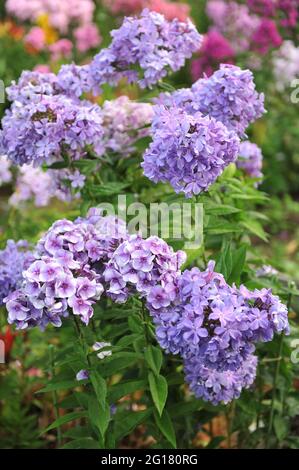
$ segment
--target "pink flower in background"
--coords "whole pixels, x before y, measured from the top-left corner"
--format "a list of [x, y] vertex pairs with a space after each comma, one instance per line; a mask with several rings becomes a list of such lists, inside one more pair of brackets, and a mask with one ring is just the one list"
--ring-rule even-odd
[[277, 1], [275, 0], [247, 0], [248, 7], [255, 13], [262, 15], [262, 16], [271, 17], [275, 16], [277, 5]]
[[104, 5], [113, 13], [132, 14], [137, 13], [143, 9], [145, 4], [145, 0], [103, 0]]
[[45, 73], [50, 73], [51, 71], [50, 67], [48, 65], [44, 64], [39, 64], [35, 66], [33, 70], [37, 72], [43, 73], [47, 74]]
[[213, 28], [226, 37], [236, 52], [238, 53], [246, 51], [250, 48], [252, 36], [260, 24], [260, 19], [257, 15], [251, 14], [247, 6], [233, 1], [215, 0], [208, 1], [206, 10], [209, 17], [213, 23]]
[[282, 43], [282, 38], [280, 35], [275, 22], [272, 20], [265, 18], [261, 20], [261, 22], [259, 26], [253, 35], [252, 38], [254, 45], [253, 47], [261, 54], [266, 54], [271, 48], [275, 48], [279, 47]]
[[162, 0], [149, 0], [145, 2], [145, 6], [151, 10], [155, 11], [162, 14], [169, 20], [176, 18], [181, 21], [185, 21], [190, 15], [190, 6], [185, 3], [175, 3], [170, 1]]
[[176, 2], [165, 0], [104, 0], [104, 4], [111, 12], [116, 13], [120, 13], [125, 15], [139, 13], [145, 8], [147, 8], [151, 10], [162, 14], [169, 20], [176, 18], [181, 21], [185, 21], [190, 15], [190, 7], [188, 4], [180, 2]]
[[28, 33], [24, 38], [25, 44], [30, 46], [37, 51], [40, 51], [44, 49], [46, 45], [46, 41], [45, 34], [42, 28], [35, 26], [36, 27], [32, 27]]
[[298, 0], [279, 0], [279, 7], [281, 11], [285, 16], [285, 18], [281, 20], [281, 25], [285, 27], [289, 27], [294, 28], [296, 27], [299, 14], [299, 9]]
[[72, 42], [68, 39], [61, 39], [56, 42], [52, 44], [49, 46], [49, 50], [51, 53], [51, 59], [54, 61], [61, 59], [62, 57], [67, 58], [71, 56], [73, 46]]
[[70, 0], [66, 1], [58, 0], [6, 0], [6, 8], [7, 12], [23, 21], [35, 21], [42, 15], [47, 15], [51, 26], [57, 29], [62, 33], [66, 33], [71, 24], [75, 23], [79, 25], [91, 23], [95, 6], [93, 0]]
[[94, 23], [83, 25], [74, 30], [74, 36], [76, 40], [76, 44], [77, 48], [80, 52], [84, 52], [99, 45], [102, 39], [95, 24]]
[[224, 62], [229, 63], [233, 63], [234, 51], [230, 44], [221, 34], [214, 30], [210, 30], [204, 37], [203, 44], [200, 50], [200, 57], [192, 61], [191, 67], [191, 71], [193, 82], [204, 75], [210, 76], [219, 66], [220, 63]]

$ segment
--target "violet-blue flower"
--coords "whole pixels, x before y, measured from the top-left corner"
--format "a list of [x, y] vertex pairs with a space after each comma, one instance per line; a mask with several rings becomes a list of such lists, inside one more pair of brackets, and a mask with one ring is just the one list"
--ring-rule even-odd
[[184, 192], [187, 198], [206, 190], [217, 178], [230, 163], [236, 160], [239, 148], [239, 140], [235, 132], [229, 130], [220, 122], [209, 116], [204, 116], [199, 112], [192, 115], [180, 108], [175, 106], [168, 108], [161, 106], [156, 106], [152, 129], [153, 141], [145, 152], [142, 166], [146, 177], [155, 182], [169, 182], [176, 192]]

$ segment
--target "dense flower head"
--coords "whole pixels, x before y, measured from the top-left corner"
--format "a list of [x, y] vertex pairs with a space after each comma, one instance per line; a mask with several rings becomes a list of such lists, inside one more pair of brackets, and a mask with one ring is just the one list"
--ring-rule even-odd
[[3, 184], [8, 183], [12, 180], [11, 163], [11, 161], [7, 159], [6, 155], [0, 155], [0, 186]]
[[240, 145], [239, 157], [236, 163], [238, 168], [242, 168], [250, 177], [255, 178], [259, 178], [263, 176], [261, 171], [262, 167], [263, 157], [261, 150], [256, 144], [249, 141], [243, 141]]
[[88, 102], [77, 103], [73, 100], [63, 95], [56, 95], [50, 96], [42, 95], [39, 101], [24, 105], [16, 100], [6, 113], [2, 121], [2, 130], [0, 134], [0, 148], [14, 163], [20, 165], [33, 162], [35, 165], [48, 164], [60, 159], [63, 151], [67, 152], [70, 158], [79, 158], [84, 152], [87, 145], [91, 145], [102, 135], [102, 115], [99, 107]]
[[228, 130], [223, 124], [212, 117], [203, 115], [199, 112], [192, 115], [180, 108], [175, 106], [167, 108], [163, 106], [156, 106], [155, 115], [152, 126], [153, 141], [145, 153], [142, 165], [146, 177], [155, 182], [161, 181], [170, 183], [176, 192], [184, 192], [187, 198], [206, 190], [212, 184], [228, 165], [237, 158], [239, 146], [239, 140], [235, 132]]
[[55, 74], [50, 72], [48, 73], [43, 73], [36, 71], [23, 71], [20, 77], [17, 82], [14, 80], [12, 81], [10, 86], [6, 88], [6, 91], [8, 99], [13, 102], [16, 101], [21, 103], [25, 105], [34, 102], [40, 101], [41, 97], [45, 95], [51, 96], [52, 95], [58, 93], [57, 84], [57, 78]]
[[[209, 391], [204, 395], [204, 390], [210, 386], [206, 382], [209, 378], [218, 377], [221, 383], [224, 378], [237, 376], [246, 369], [247, 362], [252, 356], [257, 342], [266, 342], [272, 340], [274, 333], [289, 333], [287, 309], [277, 296], [273, 295], [270, 289], [266, 289], [250, 291], [244, 286], [238, 287], [228, 285], [223, 276], [214, 270], [215, 262], [210, 262], [206, 270], [201, 272], [198, 268], [186, 270], [176, 279], [175, 298], [170, 298], [167, 291], [161, 286], [159, 293], [159, 303], [150, 294], [147, 298], [147, 306], [156, 326], [156, 336], [160, 346], [169, 353], [178, 354], [183, 358], [187, 371], [188, 381], [197, 395], [212, 401], [226, 400], [225, 395], [220, 400], [209, 397]], [[237, 391], [231, 383], [228, 388], [233, 392], [232, 399]], [[199, 381], [202, 372], [204, 382]], [[192, 368], [195, 374], [192, 378]], [[238, 392], [242, 390], [243, 383]], [[201, 386], [196, 389], [196, 384]]]
[[3, 305], [3, 301], [9, 294], [20, 286], [22, 282], [22, 272], [29, 265], [33, 258], [32, 252], [30, 251], [28, 243], [23, 240], [16, 242], [13, 240], [8, 240], [6, 247], [2, 250], [0, 250], [0, 306]]
[[213, 28], [214, 28], [228, 39], [236, 53], [239, 53], [248, 50], [251, 44], [252, 36], [259, 25], [260, 19], [257, 15], [251, 14], [247, 6], [248, 5], [240, 4], [236, 1], [216, 0], [209, 0], [207, 3], [207, 13], [213, 24]]
[[[112, 40], [110, 46], [97, 54], [91, 64], [90, 69], [93, 79], [100, 89], [105, 82], [115, 86], [124, 76], [130, 82], [138, 81], [141, 87], [150, 87], [167, 75], [169, 69], [177, 72], [184, 64], [186, 59], [191, 57], [192, 53], [198, 49], [201, 43], [201, 37], [194, 26], [190, 21], [183, 23], [176, 20], [168, 21], [160, 14], [144, 10], [140, 17], [126, 17], [121, 27], [111, 32]], [[142, 76], [133, 68], [138, 64], [142, 70]]]
[[293, 80], [297, 78], [299, 74], [299, 47], [296, 47], [292, 40], [289, 40], [284, 41], [279, 49], [273, 53], [273, 71], [276, 83], [276, 87], [279, 91], [283, 91], [291, 86]]
[[[142, 239], [140, 235], [131, 235], [128, 239], [121, 244], [116, 250], [106, 268], [104, 274], [105, 280], [108, 285], [107, 294], [114, 300], [118, 302], [125, 302], [129, 296], [137, 293], [142, 297], [149, 297], [154, 296], [157, 302], [161, 301], [161, 305], [167, 306], [175, 297], [175, 283], [181, 266], [185, 260], [185, 253], [181, 251], [176, 252], [163, 240], [156, 236], [152, 236], [146, 239]], [[164, 300], [164, 298], [159, 300], [159, 290], [163, 288], [166, 291], [169, 298]]]
[[240, 397], [241, 391], [250, 387], [253, 383], [256, 377], [257, 361], [257, 357], [253, 355], [249, 355], [247, 359], [243, 362], [241, 367], [235, 371], [219, 371], [205, 367], [199, 357], [195, 356], [191, 357], [184, 361], [184, 365], [185, 379], [195, 396], [216, 405], [222, 402], [226, 404]]
[[204, 75], [209, 76], [218, 68], [220, 63], [233, 63], [235, 53], [229, 42], [222, 34], [215, 30], [210, 30], [204, 37], [202, 45], [199, 51], [199, 57], [193, 60], [191, 64], [191, 73], [193, 80], [196, 80], [203, 77]]
[[84, 65], [80, 66], [73, 63], [71, 64], [62, 65], [57, 75], [57, 86], [60, 91], [68, 96], [73, 97], [79, 98], [84, 92], [88, 92], [92, 90], [93, 84], [90, 73], [89, 65]]
[[278, 2], [275, 0], [247, 0], [248, 5], [251, 10], [252, 11], [259, 14], [263, 16], [270, 17], [275, 15], [276, 11], [276, 7]]
[[100, 211], [92, 208], [85, 219], [79, 219], [74, 222], [64, 219], [54, 223], [37, 245], [35, 255], [35, 259], [23, 273], [24, 282], [21, 287], [5, 299], [9, 323], [13, 323], [20, 329], [37, 326], [43, 329], [50, 323], [56, 326], [61, 326], [61, 319], [71, 313], [79, 316], [84, 323], [88, 323], [93, 314], [92, 306], [100, 297], [103, 291], [102, 283], [104, 266], [118, 245], [126, 236], [126, 231], [122, 222], [110, 217], [106, 218], [101, 215]]
[[[148, 136], [150, 132], [149, 123], [150, 125], [153, 115], [153, 106], [150, 104], [131, 101], [127, 96], [121, 96], [114, 100], [105, 101], [102, 108], [103, 118], [103, 129], [104, 133], [101, 140], [98, 144], [98, 155], [107, 151], [116, 152], [122, 156], [128, 156], [134, 151], [135, 147], [134, 145], [138, 139]], [[102, 152], [99, 151], [102, 144]]]
[[236, 131], [239, 136], [243, 136], [247, 127], [265, 112], [264, 105], [264, 94], [260, 94], [256, 91], [252, 72], [248, 70], [243, 70], [236, 66], [228, 64], [222, 64], [219, 69], [209, 78], [199, 80], [191, 87], [194, 94], [193, 107], [205, 115], [209, 115], [226, 125], [228, 129]]

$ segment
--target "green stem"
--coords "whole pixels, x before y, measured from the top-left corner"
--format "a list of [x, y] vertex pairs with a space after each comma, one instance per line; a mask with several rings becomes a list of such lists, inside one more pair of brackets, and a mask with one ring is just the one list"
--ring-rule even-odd
[[86, 357], [87, 362], [89, 367], [91, 367], [91, 363], [88, 352], [86, 343], [85, 342], [84, 335], [81, 328], [80, 320], [74, 315], [73, 316], [75, 328], [77, 334], [82, 348]]
[[[274, 415], [275, 409], [274, 408], [276, 396], [277, 382], [278, 382], [280, 367], [282, 357], [283, 345], [284, 335], [282, 332], [279, 339], [279, 349], [276, 366], [273, 384], [273, 389], [271, 402], [270, 415], [267, 435], [266, 440], [266, 446], [264, 447], [268, 448], [269, 446], [270, 437], [272, 432], [273, 427]], [[291, 303], [292, 294], [290, 293], [288, 297], [287, 308], [288, 312], [290, 307]]]
[[[55, 367], [54, 354], [54, 349], [53, 345], [49, 345], [50, 364], [51, 374], [52, 378], [55, 378]], [[57, 391], [53, 391], [52, 393], [54, 409], [55, 419], [56, 421], [59, 417], [59, 409]], [[60, 426], [58, 426], [57, 429], [57, 434], [58, 446], [61, 447], [62, 439], [62, 435]]]

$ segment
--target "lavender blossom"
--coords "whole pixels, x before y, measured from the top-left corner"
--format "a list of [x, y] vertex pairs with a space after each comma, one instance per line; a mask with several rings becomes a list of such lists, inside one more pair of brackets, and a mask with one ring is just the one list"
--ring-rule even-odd
[[[131, 101], [127, 96], [121, 96], [113, 101], [105, 101], [102, 108], [103, 116], [103, 126], [104, 134], [97, 146], [97, 153], [100, 155], [108, 151], [116, 152], [124, 157], [128, 156], [135, 151], [135, 142], [141, 138], [148, 136], [150, 132], [148, 125], [150, 124], [153, 116], [153, 108], [151, 104]], [[102, 146], [102, 152], [100, 149]]]
[[169, 353], [178, 354], [184, 359], [187, 381], [197, 396], [216, 403], [223, 400], [225, 403], [238, 396], [243, 388], [251, 384], [255, 374], [252, 356], [257, 342], [267, 342], [272, 340], [275, 333], [289, 334], [288, 314], [286, 306], [269, 289], [250, 291], [245, 287], [229, 286], [222, 275], [214, 271], [214, 263], [210, 262], [206, 270], [202, 272], [197, 268], [184, 271], [182, 275], [177, 277], [173, 297], [169, 298], [166, 288], [162, 285], [158, 291], [151, 291], [147, 298], [147, 306], [156, 326], [156, 337], [161, 347]]
[[0, 250], [0, 306], [3, 305], [3, 300], [13, 291], [21, 286], [22, 282], [22, 271], [27, 268], [33, 258], [32, 253], [27, 242], [23, 240], [16, 242], [12, 240], [8, 240], [6, 247], [2, 250]]
[[2, 121], [2, 130], [0, 134], [0, 147], [14, 163], [19, 165], [32, 162], [37, 165], [44, 163], [51, 163], [61, 158], [61, 153], [66, 152], [73, 159], [81, 157], [87, 145], [92, 145], [95, 139], [99, 139], [103, 132], [102, 127], [102, 115], [99, 107], [88, 102], [77, 103], [62, 95], [47, 96], [43, 94], [39, 101], [25, 105], [15, 101], [10, 109], [6, 113]]
[[243, 136], [248, 125], [258, 119], [265, 112], [264, 105], [264, 95], [256, 92], [252, 73], [248, 70], [243, 70], [236, 66], [223, 63], [218, 71], [208, 78], [204, 79], [200, 79], [192, 86], [192, 90], [194, 97], [192, 104], [195, 110], [215, 118], [217, 121], [221, 121], [228, 129], [236, 131], [239, 136]]
[[184, 192], [187, 197], [197, 194], [208, 189], [210, 186], [230, 163], [236, 160], [239, 148], [239, 140], [235, 132], [229, 130], [220, 122], [209, 116], [204, 116], [199, 112], [192, 115], [181, 109], [174, 106], [167, 109], [163, 106], [156, 106], [152, 127], [153, 142], [144, 154], [144, 160], [142, 164], [145, 176], [155, 182], [169, 182], [176, 192]]
[[260, 148], [255, 144], [249, 141], [245, 141], [240, 143], [240, 149], [239, 153], [240, 155], [236, 163], [238, 168], [243, 169], [245, 173], [249, 176], [253, 178], [261, 178], [263, 175], [261, 171], [262, 167], [263, 156]]
[[[162, 302], [162, 305], [169, 305], [175, 296], [175, 285], [176, 279], [180, 271], [179, 270], [185, 259], [185, 255], [183, 251], [174, 252], [172, 248], [163, 240], [154, 236], [143, 240], [139, 235], [132, 235], [117, 248], [106, 268], [104, 274], [105, 280], [108, 286], [107, 293], [111, 298], [117, 302], [125, 302], [129, 296], [138, 293], [140, 297], [151, 296], [155, 296], [157, 302]], [[159, 286], [163, 286], [164, 290], [167, 294], [168, 298], [160, 299], [158, 293]]]
[[[121, 78], [126, 78], [130, 82], [137, 81], [142, 88], [150, 87], [166, 76], [169, 69], [177, 72], [184, 64], [186, 59], [190, 57], [200, 46], [202, 39], [191, 22], [182, 23], [177, 20], [168, 21], [160, 14], [145, 9], [139, 18], [135, 17], [126, 17], [121, 27], [111, 33], [112, 41], [109, 47], [96, 55], [90, 66], [90, 71], [95, 83], [100, 88], [105, 82], [115, 86]], [[139, 75], [134, 66], [138, 65], [142, 70], [142, 75]]]
[[92, 208], [85, 219], [79, 219], [74, 222], [67, 220], [60, 220], [54, 223], [37, 245], [35, 259], [23, 273], [24, 280], [20, 289], [14, 292], [5, 299], [9, 323], [15, 323], [17, 328], [25, 328], [38, 326], [43, 330], [49, 322], [56, 326], [61, 326], [61, 319], [71, 313], [78, 316], [87, 325], [93, 314], [93, 304], [101, 297], [103, 290], [103, 273], [105, 266], [117, 246], [122, 243], [126, 234], [121, 230], [122, 224], [110, 218], [107, 222], [98, 210]]

